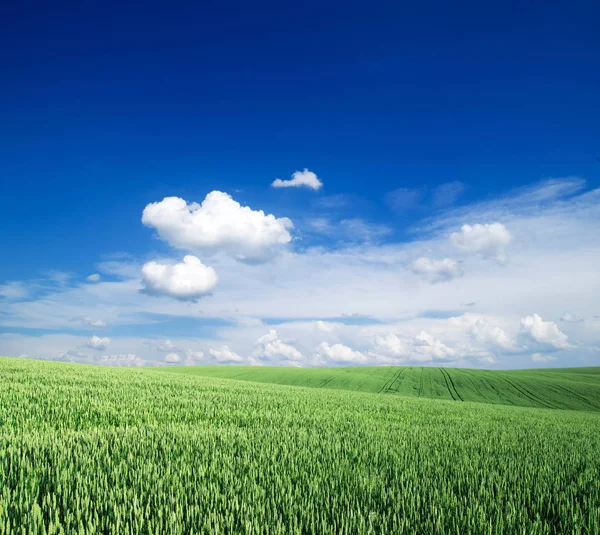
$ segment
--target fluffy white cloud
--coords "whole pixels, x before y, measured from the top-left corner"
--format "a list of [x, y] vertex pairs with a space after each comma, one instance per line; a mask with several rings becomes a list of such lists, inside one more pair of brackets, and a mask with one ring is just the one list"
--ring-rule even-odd
[[426, 257], [420, 257], [410, 264], [409, 269], [414, 273], [420, 276], [426, 280], [432, 283], [447, 281], [463, 276], [463, 271], [456, 261], [448, 258], [441, 260], [437, 260]]
[[181, 361], [181, 357], [176, 353], [169, 353], [164, 357], [164, 361], [171, 364], [176, 363], [180, 363]]
[[505, 249], [510, 243], [513, 237], [503, 224], [497, 222], [490, 224], [479, 224], [472, 225], [466, 224], [462, 226], [460, 232], [455, 232], [451, 234], [450, 239], [451, 243], [457, 248], [467, 253], [480, 254], [484, 257], [493, 258], [501, 261], [505, 259]]
[[110, 343], [110, 338], [105, 337], [101, 338], [95, 335], [86, 342], [86, 346], [93, 349], [98, 350], [103, 350], [107, 348]]
[[278, 335], [276, 329], [270, 329], [268, 333], [260, 337], [255, 344], [254, 357], [277, 363], [282, 363], [282, 361], [301, 362], [304, 356], [292, 345], [281, 340]]
[[374, 340], [370, 355], [376, 358], [388, 358], [390, 364], [399, 364], [409, 362], [426, 362], [452, 359], [457, 356], [456, 351], [443, 343], [427, 331], [423, 330], [415, 336], [408, 338], [399, 336], [394, 333], [386, 333], [382, 335], [377, 335]]
[[581, 317], [566, 312], [561, 316], [560, 320], [561, 322], [570, 323], [580, 323], [584, 321]]
[[241, 260], [258, 261], [268, 258], [273, 252], [273, 248], [289, 243], [292, 238], [289, 231], [293, 228], [293, 222], [287, 218], [277, 218], [260, 210], [256, 211], [247, 206], [242, 206], [226, 193], [218, 191], [213, 191], [207, 195], [201, 205], [197, 203], [188, 203], [183, 199], [176, 197], [168, 197], [159, 202], [148, 204], [144, 209], [142, 219], [143, 224], [156, 229], [160, 238], [177, 248], [207, 254], [223, 251]]
[[396, 333], [388, 333], [375, 336], [372, 352], [376, 357], [381, 355], [397, 359], [400, 361], [407, 359], [411, 353], [411, 343], [407, 339], [399, 337]]
[[8, 300], [14, 300], [25, 299], [31, 295], [31, 287], [28, 285], [21, 281], [10, 281], [0, 285], [0, 297], [4, 298]]
[[95, 319], [88, 316], [86, 316], [82, 318], [82, 323], [85, 325], [95, 327], [99, 327], [101, 328], [106, 327], [106, 323], [103, 321], [99, 319]]
[[525, 337], [543, 345], [550, 346], [556, 349], [565, 349], [570, 347], [567, 336], [560, 331], [556, 323], [549, 321], [544, 321], [539, 315], [534, 313], [521, 319], [521, 329], [522, 333]]
[[252, 365], [256, 364], [256, 360], [252, 357], [248, 357], [246, 358], [239, 355], [233, 351], [226, 345], [225, 345], [218, 349], [209, 349], [208, 353], [214, 362], [221, 364], [248, 364]]
[[533, 362], [548, 362], [556, 360], [556, 357], [547, 355], [545, 355], [538, 353], [534, 353], [531, 357]]
[[490, 345], [495, 349], [510, 351], [515, 349], [515, 344], [509, 337], [504, 330], [497, 326], [490, 324], [484, 317], [478, 317], [472, 324], [468, 326], [466, 330], [470, 337], [477, 342], [486, 346]]
[[196, 365], [202, 363], [205, 359], [205, 355], [203, 351], [194, 351], [189, 349], [184, 351], [186, 356], [184, 364], [187, 366], [191, 366]]
[[171, 340], [167, 339], [166, 340], [157, 342], [156, 347], [159, 351], [168, 352], [172, 352], [178, 349], [178, 347]]
[[325, 364], [364, 364], [368, 362], [367, 356], [358, 351], [354, 351], [349, 347], [340, 343], [338, 343], [331, 345], [326, 342], [322, 342], [317, 347], [315, 351], [315, 357], [318, 362]]
[[145, 360], [141, 359], [131, 352], [127, 354], [121, 354], [103, 355], [103, 356], [94, 358], [93, 364], [107, 366], [119, 366], [123, 367], [140, 366], [145, 366], [153, 364]]
[[416, 359], [419, 360], [427, 360], [448, 359], [456, 356], [456, 351], [447, 346], [429, 333], [425, 331], [421, 331], [415, 338], [414, 343], [414, 347], [418, 354], [422, 355], [424, 359]]
[[333, 324], [319, 320], [315, 322], [315, 328], [319, 331], [325, 333], [331, 333], [335, 330], [335, 326]]
[[99, 281], [101, 277], [100, 274], [96, 273], [95, 273], [93, 274], [92, 274], [87, 277], [86, 278], [87, 281], [92, 282], [97, 282]]
[[153, 261], [145, 264], [142, 269], [142, 281], [144, 288], [144, 292], [150, 295], [166, 295], [183, 301], [188, 300], [195, 300], [212, 292], [218, 281], [217, 275], [213, 267], [205, 266], [196, 256], [186, 255], [182, 262], [174, 265], [160, 264]]
[[284, 180], [277, 178], [271, 185], [275, 188], [300, 187], [307, 187], [314, 190], [317, 190], [321, 188], [323, 184], [314, 172], [309, 171], [307, 168], [302, 171], [296, 171], [290, 180]]

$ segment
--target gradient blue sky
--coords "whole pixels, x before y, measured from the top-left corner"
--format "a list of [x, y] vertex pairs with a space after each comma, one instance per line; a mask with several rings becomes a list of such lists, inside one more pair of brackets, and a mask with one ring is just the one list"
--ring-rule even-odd
[[[314, 365], [417, 362], [500, 367], [600, 363], [599, 217], [600, 155], [600, 8], [597, 2], [531, 2], [317, 3], [160, 3], [128, 4], [89, 2], [55, 5], [25, 2], [4, 6], [0, 24], [0, 54], [4, 84], [0, 84], [1, 241], [4, 261], [0, 265], [0, 353], [110, 363], [163, 362], [166, 352], [184, 362], [246, 362]], [[252, 265], [234, 260], [238, 254], [226, 238], [209, 249], [198, 243], [182, 246], [176, 235], [141, 222], [143, 208], [170, 196], [200, 203], [212, 190], [226, 192], [244, 206], [293, 221], [289, 240]], [[149, 289], [141, 268], [152, 260], [165, 266], [180, 262], [189, 253], [214, 270], [220, 282], [195, 300]], [[270, 187], [274, 180], [308, 168], [324, 185], [318, 189]], [[477, 236], [461, 231], [464, 224], [478, 225]], [[85, 280], [93, 272], [101, 276], [95, 283]]]

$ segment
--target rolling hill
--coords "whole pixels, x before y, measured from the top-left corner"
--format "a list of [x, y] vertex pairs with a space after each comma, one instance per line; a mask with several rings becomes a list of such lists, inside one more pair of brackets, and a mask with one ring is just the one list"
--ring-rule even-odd
[[166, 373], [187, 374], [264, 383], [367, 392], [385, 394], [398, 394], [404, 396], [555, 409], [566, 409], [600, 411], [600, 368], [537, 369], [533, 370], [498, 371], [450, 368], [418, 367], [355, 367], [333, 368], [297, 368], [230, 366], [196, 366], [192, 367], [165, 367], [156, 369]]

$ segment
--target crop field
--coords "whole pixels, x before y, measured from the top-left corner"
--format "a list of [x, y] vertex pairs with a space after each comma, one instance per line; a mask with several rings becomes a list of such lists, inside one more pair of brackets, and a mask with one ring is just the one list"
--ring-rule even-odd
[[415, 367], [366, 367], [320, 368], [253, 367], [245, 366], [207, 366], [185, 367], [164, 367], [160, 370], [172, 373], [192, 374], [248, 381], [332, 389], [337, 389], [418, 397], [533, 407], [584, 410], [600, 410], [600, 368], [545, 369], [510, 371], [495, 371], [449, 368]]
[[[600, 533], [600, 414], [593, 370], [565, 383], [560, 372], [522, 372], [533, 393], [536, 373], [548, 378], [542, 389], [575, 389], [582, 411], [500, 405], [501, 390], [493, 404], [468, 401], [468, 375], [449, 375], [464, 401], [425, 398], [423, 392], [437, 392], [440, 381], [434, 370], [420, 374], [423, 379], [421, 397], [377, 394], [388, 382], [393, 392], [396, 369], [353, 369], [348, 378], [363, 385], [362, 391], [344, 389], [339, 382], [334, 389], [283, 385], [235, 380], [193, 372], [175, 373], [157, 369], [123, 369], [0, 358], [0, 533], [165, 534], [212, 533], [409, 534]], [[340, 370], [317, 370], [305, 383], [316, 385], [318, 373], [343, 374]], [[419, 373], [416, 369], [405, 369], [414, 384]], [[277, 372], [262, 370], [273, 379]]]

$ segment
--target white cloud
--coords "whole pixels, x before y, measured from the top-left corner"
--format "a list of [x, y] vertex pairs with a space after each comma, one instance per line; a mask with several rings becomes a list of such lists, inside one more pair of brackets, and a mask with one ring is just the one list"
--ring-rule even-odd
[[382, 355], [402, 360], [408, 359], [411, 353], [411, 344], [409, 340], [400, 337], [394, 333], [388, 333], [375, 336], [372, 351], [373, 354], [377, 356]]
[[427, 257], [420, 257], [410, 264], [409, 269], [414, 273], [420, 276], [426, 280], [432, 283], [447, 281], [463, 276], [463, 270], [455, 260], [447, 258], [440, 260], [431, 259]]
[[99, 319], [95, 319], [91, 317], [87, 316], [86, 316], [82, 318], [77, 318], [77, 319], [73, 321], [76, 321], [80, 319], [83, 325], [87, 326], [103, 328], [106, 327], [106, 323], [103, 321]]
[[304, 357], [294, 346], [281, 340], [278, 335], [276, 329], [270, 329], [268, 333], [262, 336], [256, 341], [253, 356], [261, 360], [265, 360], [280, 364], [284, 361], [296, 362], [297, 363], [302, 361]]
[[24, 299], [28, 298], [31, 294], [31, 287], [22, 281], [10, 281], [0, 285], [0, 297], [4, 298], [8, 300], [17, 300]]
[[167, 339], [163, 341], [159, 341], [156, 346], [159, 351], [167, 352], [171, 352], [177, 350], [178, 348], [171, 340]]
[[272, 256], [274, 248], [288, 244], [292, 238], [289, 231], [294, 227], [292, 221], [287, 218], [277, 218], [270, 214], [266, 215], [262, 210], [256, 211], [247, 206], [242, 206], [226, 193], [218, 191], [213, 191], [207, 195], [202, 204], [188, 203], [183, 199], [176, 197], [168, 197], [159, 202], [148, 204], [144, 209], [142, 219], [143, 224], [156, 229], [160, 238], [166, 241], [175, 248], [201, 252], [208, 255], [222, 251], [241, 260], [252, 261], [260, 261]]
[[515, 344], [509, 337], [504, 330], [497, 326], [490, 324], [484, 317], [478, 317], [472, 324], [468, 326], [466, 330], [469, 335], [476, 341], [487, 346], [490, 345], [495, 349], [499, 349], [509, 351], [516, 349]]
[[87, 277], [86, 278], [87, 281], [92, 282], [97, 282], [99, 281], [101, 277], [100, 274], [96, 273], [95, 273], [93, 274], [92, 274]]
[[136, 354], [128, 353], [130, 354], [118, 354], [104, 355], [93, 359], [93, 364], [107, 366], [131, 367], [134, 366], [145, 366], [153, 364], [136, 356]]
[[442, 184], [441, 184], [435, 188], [432, 194], [432, 201], [435, 206], [444, 206], [453, 204], [463, 192], [465, 188], [464, 184], [459, 181], [454, 181]]
[[458, 249], [468, 253], [479, 254], [487, 258], [494, 258], [501, 261], [505, 260], [505, 249], [509, 245], [513, 238], [511, 234], [502, 223], [497, 222], [489, 224], [478, 224], [472, 225], [466, 224], [461, 227], [461, 231], [452, 233], [450, 237], [451, 243]]
[[403, 337], [390, 332], [375, 336], [372, 347], [369, 353], [373, 357], [380, 360], [384, 358], [390, 359], [385, 363], [394, 364], [401, 364], [409, 362], [427, 362], [454, 359], [457, 355], [456, 351], [442, 342], [430, 333], [422, 329], [417, 335], [410, 337]]
[[93, 349], [98, 350], [103, 350], [107, 348], [110, 343], [110, 338], [105, 337], [101, 338], [95, 335], [86, 342], [86, 346]]
[[531, 357], [534, 362], [546, 362], [555, 361], [557, 357], [546, 355], [545, 355], [538, 353], [534, 353]]
[[565, 349], [569, 347], [568, 339], [566, 335], [560, 331], [556, 323], [549, 321], [544, 321], [539, 315], [534, 313], [521, 319], [521, 329], [522, 333], [525, 337], [543, 345], [550, 346], [557, 349]]
[[340, 343], [338, 343], [331, 345], [326, 342], [322, 342], [317, 347], [315, 351], [315, 357], [317, 362], [321, 362], [324, 364], [364, 364], [368, 362], [367, 356], [358, 351], [354, 351], [349, 347]]
[[325, 333], [330, 333], [334, 332], [335, 328], [336, 327], [332, 324], [319, 320], [315, 322], [315, 328], [319, 331]]
[[445, 359], [454, 357], [456, 356], [456, 352], [426, 331], [422, 331], [415, 337], [414, 346], [417, 352], [424, 357], [425, 360]]
[[212, 267], [206, 266], [196, 257], [191, 255], [186, 255], [181, 263], [173, 265], [160, 264], [154, 261], [145, 264], [142, 269], [142, 281], [144, 288], [144, 292], [150, 295], [166, 295], [183, 301], [188, 300], [195, 300], [212, 292], [216, 285], [218, 280], [216, 272]]
[[330, 237], [337, 243], [366, 243], [377, 242], [392, 233], [392, 229], [387, 225], [371, 223], [359, 218], [342, 219], [338, 221], [333, 221], [327, 218], [319, 217], [308, 220], [307, 223], [310, 228], [308, 230]]
[[411, 188], [398, 188], [385, 194], [385, 199], [389, 206], [398, 211], [409, 210], [418, 206], [424, 194], [423, 190]]
[[226, 345], [225, 345], [218, 349], [209, 349], [208, 353], [212, 359], [214, 361], [219, 364], [249, 364], [253, 365], [257, 363], [253, 357], [248, 357], [246, 358], [239, 355], [233, 351]]
[[180, 363], [181, 361], [181, 357], [176, 353], [169, 353], [164, 357], [164, 361], [171, 364], [176, 363]]
[[321, 188], [323, 184], [314, 172], [309, 171], [307, 168], [302, 171], [296, 171], [290, 180], [283, 180], [278, 178], [270, 185], [275, 188], [300, 187], [307, 187], [314, 190], [317, 190]]
[[192, 366], [201, 363], [205, 360], [205, 355], [203, 351], [185, 350], [186, 359], [184, 364], [187, 366]]
[[583, 319], [578, 316], [566, 312], [561, 316], [560, 320], [561, 322], [570, 323], [579, 323], [584, 321]]

